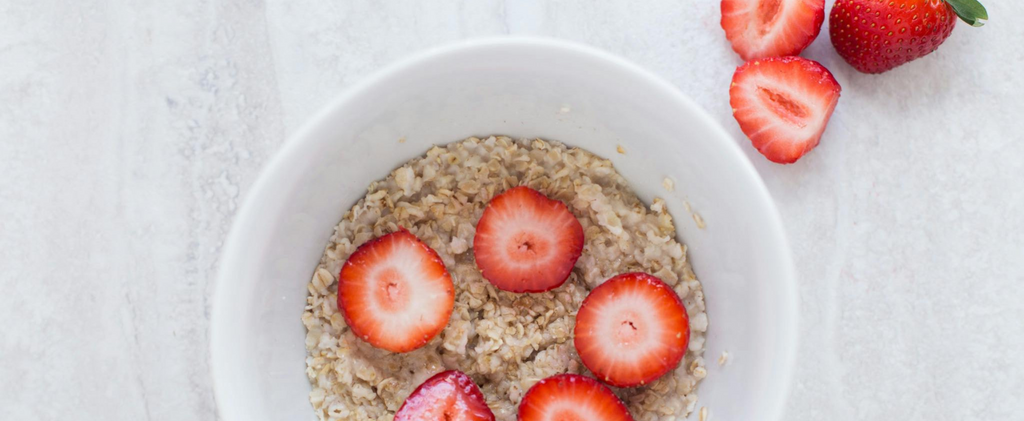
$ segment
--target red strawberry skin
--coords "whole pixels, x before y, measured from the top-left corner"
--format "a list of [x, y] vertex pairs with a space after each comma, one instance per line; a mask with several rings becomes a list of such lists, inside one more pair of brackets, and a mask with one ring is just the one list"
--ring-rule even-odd
[[686, 351], [690, 334], [688, 317], [685, 307], [676, 293], [660, 279], [646, 273], [628, 273], [613, 277], [590, 292], [578, 311], [574, 333], [575, 346], [583, 364], [598, 378], [609, 384], [619, 387], [632, 387], [649, 383], [678, 366]]
[[436, 252], [404, 228], [363, 244], [346, 261], [339, 274], [338, 306], [353, 333], [375, 347], [398, 353], [411, 351], [424, 345], [445, 328], [454, 306], [454, 288], [450, 275]]
[[831, 41], [838, 54], [857, 70], [866, 73], [882, 73], [933, 52], [949, 37], [957, 21], [957, 15], [947, 3], [941, 0], [836, 0], [830, 13], [829, 28]]
[[798, 57], [781, 57], [750, 61], [736, 69], [730, 88], [730, 101], [734, 116], [744, 133], [760, 153], [773, 162], [785, 164], [793, 163], [817, 146], [840, 97], [841, 87], [829, 70], [816, 62]]
[[431, 377], [418, 387], [404, 402], [395, 415], [394, 421], [494, 421], [495, 417], [487, 405], [484, 397], [478, 386], [464, 373], [452, 370], [439, 373]]
[[721, 5], [721, 24], [734, 50], [745, 60], [779, 56], [798, 55], [818, 36], [824, 19], [824, 0], [722, 0]]
[[519, 408], [518, 421], [584, 420], [589, 421], [633, 421], [626, 407], [612, 392], [608, 387], [591, 378], [574, 374], [561, 374], [544, 379], [537, 383], [524, 395]]
[[550, 199], [539, 192], [524, 186], [511, 189], [493, 198], [484, 211], [477, 225], [473, 248], [476, 262], [484, 278], [502, 290], [519, 293], [526, 292], [543, 292], [559, 287], [564, 283], [582, 252], [584, 241], [583, 227], [563, 202]]

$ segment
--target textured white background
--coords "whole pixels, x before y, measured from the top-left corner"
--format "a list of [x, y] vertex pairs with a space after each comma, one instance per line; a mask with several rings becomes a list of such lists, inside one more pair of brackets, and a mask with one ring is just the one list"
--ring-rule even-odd
[[[623, 55], [671, 81], [712, 113], [737, 139], [743, 139], [730, 114], [727, 91], [732, 71], [739, 63], [718, 25], [717, 0], [608, 1], [470, 0], [451, 2], [414, 0], [402, 1], [240, 0], [110, 1], [0, 0], [0, 420], [202, 420], [215, 418], [207, 352], [209, 304], [220, 247], [236, 209], [264, 162], [308, 116], [345, 88], [388, 63], [428, 47], [465, 38], [507, 34], [537, 34], [580, 41]], [[780, 207], [799, 266], [802, 332], [799, 365], [786, 420], [1020, 420], [1024, 415], [1024, 43], [1024, 2], [987, 0], [993, 21], [982, 30], [960, 25], [939, 52], [879, 77], [857, 74], [834, 54], [826, 30], [804, 55], [828, 66], [843, 86], [843, 96], [821, 145], [793, 167], [772, 165], [741, 141]]]

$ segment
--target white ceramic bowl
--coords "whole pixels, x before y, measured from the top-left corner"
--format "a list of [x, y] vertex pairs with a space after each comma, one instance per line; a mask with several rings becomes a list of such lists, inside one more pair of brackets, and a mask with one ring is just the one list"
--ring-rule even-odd
[[[553, 139], [608, 157], [644, 201], [664, 197], [704, 289], [710, 324], [706, 343], [709, 374], [699, 388], [700, 406], [707, 406], [717, 420], [778, 420], [788, 391], [795, 354], [797, 316], [794, 269], [778, 213], [753, 166], [721, 127], [672, 85], [619, 58], [585, 46], [548, 40], [506, 38], [465, 43], [430, 51], [393, 65], [356, 85], [304, 126], [279, 152], [252, 187], [225, 246], [214, 298], [211, 346], [214, 386], [219, 412], [225, 421], [315, 420], [308, 398], [310, 388], [305, 375], [305, 330], [300, 321], [310, 278], [335, 224], [372, 181], [385, 177], [394, 167], [425, 152], [430, 146], [490, 134]], [[698, 230], [683, 201], [704, 217], [708, 227]], [[723, 350], [732, 357], [723, 369], [714, 363]], [[676, 191], [669, 193], [661, 186], [665, 176], [675, 180]], [[626, 154], [616, 153], [617, 144], [625, 147]]]

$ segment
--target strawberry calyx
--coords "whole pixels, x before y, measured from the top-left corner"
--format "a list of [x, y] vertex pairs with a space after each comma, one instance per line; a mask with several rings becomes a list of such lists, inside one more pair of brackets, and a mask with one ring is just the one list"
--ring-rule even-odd
[[944, 0], [963, 21], [974, 27], [982, 27], [988, 20], [988, 16], [987, 11], [983, 5], [977, 0]]

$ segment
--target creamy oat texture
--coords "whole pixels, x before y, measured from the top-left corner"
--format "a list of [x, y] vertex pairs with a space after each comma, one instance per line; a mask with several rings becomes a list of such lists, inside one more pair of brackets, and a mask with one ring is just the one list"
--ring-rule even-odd
[[[313, 387], [309, 398], [320, 420], [366, 420], [389, 421], [405, 399], [423, 380], [444, 369], [458, 369], [470, 375], [480, 386], [498, 421], [514, 421], [521, 397], [536, 381], [562, 372], [590, 374], [580, 362], [573, 345], [572, 334], [576, 312], [588, 291], [615, 275], [632, 271], [646, 271], [669, 283], [682, 298], [689, 314], [691, 329], [690, 347], [678, 369], [644, 387], [616, 390], [636, 420], [681, 420], [694, 410], [697, 399], [694, 388], [706, 375], [703, 356], [707, 320], [702, 289], [687, 260], [685, 247], [675, 241], [675, 228], [662, 200], [657, 198], [649, 208], [641, 203], [609, 161], [585, 151], [553, 142], [492, 137], [483, 140], [474, 138], [434, 148], [369, 186], [368, 193], [339, 222], [308, 287], [310, 293], [302, 320], [307, 329], [307, 374]], [[402, 355], [376, 349], [351, 333], [336, 305], [336, 277], [348, 256], [367, 240], [396, 230], [402, 225], [438, 252], [451, 274], [457, 296], [448, 327], [424, 347]], [[538, 295], [501, 292], [480, 276], [471, 254], [475, 225], [490, 198], [517, 185], [526, 185], [567, 204], [585, 229], [584, 251], [564, 286]]]

